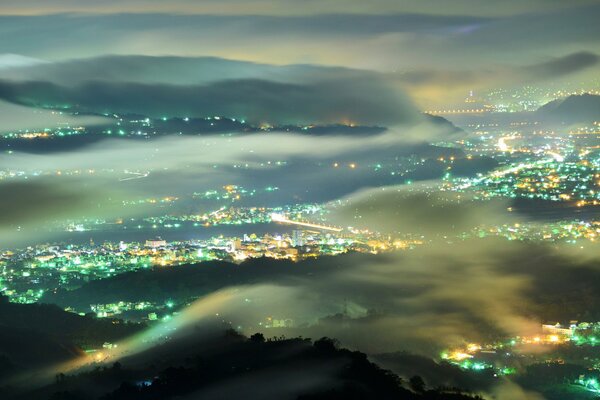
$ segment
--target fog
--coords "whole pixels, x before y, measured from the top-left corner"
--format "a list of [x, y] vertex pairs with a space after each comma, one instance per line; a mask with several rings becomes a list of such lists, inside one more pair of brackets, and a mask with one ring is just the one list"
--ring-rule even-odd
[[0, 101], [0, 112], [3, 116], [0, 128], [0, 134], [14, 132], [30, 132], [39, 131], [48, 128], [62, 128], [100, 125], [106, 122], [106, 119], [100, 117], [92, 116], [79, 117], [57, 111], [47, 110], [42, 110], [34, 108], [16, 105], [8, 102]]
[[[104, 0], [23, 0], [0, 6], [0, 296], [19, 319], [21, 305], [7, 302], [46, 301], [57, 303], [56, 315], [76, 318], [85, 327], [107, 322], [114, 339], [136, 331], [113, 346], [96, 345], [95, 362], [87, 355], [37, 371], [23, 367], [10, 383], [28, 386], [115, 362], [148, 368], [156, 361], [218, 346], [226, 327], [247, 336], [259, 332], [269, 339], [329, 337], [380, 362], [398, 359], [413, 373], [429, 372], [432, 385], [462, 386], [466, 375], [445, 377], [436, 363], [441, 351], [463, 347], [466, 343], [494, 343], [539, 332], [541, 323], [600, 320], [600, 249], [597, 240], [597, 175], [598, 77], [600, 70], [600, 5], [597, 0], [506, 0], [501, 2], [470, 0], [371, 0], [243, 0]], [[285, 398], [339, 382], [340, 363], [325, 362], [315, 367], [266, 368], [186, 394], [181, 398]], [[208, 245], [206, 255], [189, 256], [209, 233], [221, 236], [213, 242], [230, 241], [225, 224], [242, 229], [236, 235], [259, 233], [273, 229], [299, 229], [268, 220], [272, 211], [305, 208], [340, 230], [291, 249], [277, 247], [282, 260], [245, 258], [254, 254], [275, 254], [268, 239], [223, 252]], [[90, 241], [131, 242], [166, 232], [177, 226], [184, 244], [138, 251], [154, 261], [138, 263], [134, 245], [116, 255], [108, 244], [87, 248], [67, 235], [72, 231]], [[514, 380], [495, 364], [493, 381], [477, 384], [476, 392], [492, 400], [542, 400], [541, 396], [515, 384], [528, 372], [519, 370]], [[90, 305], [125, 302], [150, 304], [149, 308], [128, 307], [123, 315], [148, 322], [147, 328], [62, 312], [98, 310]], [[58, 245], [65, 259], [80, 251], [103, 268], [73, 261], [74, 268], [56, 263], [56, 272], [34, 260], [54, 251], [43, 243]], [[461, 179], [484, 177], [496, 168], [505, 168], [507, 184], [491, 194]], [[78, 352], [89, 338], [51, 337], [46, 324], [36, 334], [61, 348], [54, 361], [70, 346]], [[242, 195], [235, 199], [207, 195], [235, 186]], [[231, 215], [202, 224], [196, 222], [218, 209]], [[568, 224], [589, 224], [586, 231], [547, 222], [569, 218]], [[261, 218], [244, 218], [245, 207], [258, 207]], [[537, 357], [515, 363], [544, 363], [545, 344]], [[219, 260], [193, 265], [170, 264], [213, 257]], [[286, 388], [275, 393], [259, 383], [272, 381]], [[292, 321], [284, 327], [266, 326], [272, 319]], [[6, 326], [9, 337], [29, 328]], [[14, 361], [0, 353], [0, 369]], [[163, 268], [151, 264], [165, 252]], [[514, 148], [502, 142], [516, 137]]]

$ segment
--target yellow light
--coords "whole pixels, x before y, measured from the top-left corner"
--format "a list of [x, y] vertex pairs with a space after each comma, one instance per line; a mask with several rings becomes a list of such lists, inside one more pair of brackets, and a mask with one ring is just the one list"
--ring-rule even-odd
[[477, 344], [471, 343], [472, 344], [468, 344], [467, 349], [470, 352], [476, 352], [480, 350], [481, 350], [481, 346]]
[[465, 353], [461, 351], [453, 351], [449, 357], [449, 358], [454, 360], [461, 361], [468, 358], [473, 358], [473, 356], [469, 354]]

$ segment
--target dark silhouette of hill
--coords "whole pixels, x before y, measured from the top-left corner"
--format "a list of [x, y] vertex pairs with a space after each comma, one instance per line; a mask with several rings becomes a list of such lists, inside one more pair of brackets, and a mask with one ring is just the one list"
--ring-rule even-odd
[[82, 353], [81, 348], [90, 346], [98, 347], [107, 341], [116, 341], [132, 334], [140, 330], [142, 325], [122, 322], [118, 320], [103, 320], [90, 316], [82, 316], [62, 310], [57, 305], [39, 304], [19, 304], [9, 303], [6, 297], [0, 296], [0, 377], [2, 373], [2, 359], [18, 368], [27, 368], [66, 360]]
[[466, 132], [455, 125], [444, 117], [439, 116], [425, 113], [424, 115], [427, 121], [431, 123], [436, 126], [447, 129], [449, 135], [466, 135]]
[[38, 367], [53, 363], [65, 361], [76, 356], [81, 354], [81, 350], [65, 338], [58, 338], [48, 334], [38, 331], [15, 328], [4, 325], [0, 325], [0, 379], [8, 376], [16, 372], [21, 371], [33, 367]]
[[[263, 283], [273, 281], [279, 281], [309, 274], [325, 275], [332, 269], [342, 268], [349, 255], [339, 257], [328, 257], [324, 259], [308, 260], [299, 263], [269, 258], [250, 259], [238, 265], [229, 262], [215, 261], [166, 268], [157, 267], [146, 270], [122, 274], [109, 279], [93, 281], [74, 291], [59, 291], [55, 293], [49, 293], [42, 299], [46, 302], [64, 306], [85, 307], [95, 303], [107, 303], [117, 301], [136, 301], [145, 300], [162, 302], [167, 298], [186, 298], [205, 295], [228, 285]], [[369, 256], [355, 254], [352, 258], [362, 259]], [[327, 269], [319, 269], [315, 266], [323, 266]]]
[[393, 353], [378, 354], [371, 356], [372, 360], [384, 368], [388, 369], [401, 376], [410, 376], [415, 373], [432, 385], [447, 387], [459, 387], [471, 391], [478, 391], [487, 390], [494, 386], [497, 382], [497, 378], [494, 377], [494, 371], [490, 369], [488, 370], [474, 372], [462, 369], [455, 365], [445, 362], [438, 363], [430, 358], [406, 352], [395, 352]]
[[600, 120], [600, 95], [583, 94], [581, 95], [573, 95], [566, 98], [552, 101], [539, 108], [536, 112], [539, 116], [550, 121], [568, 124], [588, 123]]
[[[374, 364], [361, 352], [339, 348], [335, 339], [323, 338], [314, 342], [302, 338], [266, 340], [260, 333], [247, 338], [230, 330], [206, 344], [188, 347], [171, 355], [169, 363], [149, 363], [145, 365], [135, 365], [129, 359], [75, 375], [57, 375], [56, 382], [45, 387], [12, 395], [16, 399], [78, 399], [83, 400], [99, 398], [103, 400], [214, 399], [242, 398], [247, 399], [300, 399], [304, 400], [325, 399], [478, 399], [457, 389], [428, 388], [425, 382], [417, 376], [405, 383], [397, 375]], [[160, 351], [160, 347], [149, 352]]]

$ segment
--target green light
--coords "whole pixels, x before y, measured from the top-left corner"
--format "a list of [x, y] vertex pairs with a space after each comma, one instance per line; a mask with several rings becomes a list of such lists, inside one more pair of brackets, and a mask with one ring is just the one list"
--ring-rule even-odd
[[475, 370], [482, 370], [486, 368], [484, 364], [480, 363], [475, 363], [472, 365], [472, 369]]

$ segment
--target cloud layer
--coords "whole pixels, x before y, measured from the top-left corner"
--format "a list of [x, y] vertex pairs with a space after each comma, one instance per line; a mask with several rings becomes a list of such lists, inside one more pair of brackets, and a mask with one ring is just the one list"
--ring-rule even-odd
[[2, 123], [0, 127], [0, 134], [5, 133], [14, 132], [39, 131], [45, 128], [53, 129], [85, 126], [89, 127], [106, 123], [106, 118], [87, 116], [83, 117], [79, 117], [60, 112], [45, 110], [41, 110], [36, 108], [21, 106], [0, 100], [0, 112], [3, 116]]
[[[598, 4], [592, 1], [564, 2], [541, 0], [534, 2], [512, 2], [511, 6], [492, 6], [478, 1], [475, 7], [470, 0], [461, 0], [448, 7], [433, 7], [430, 2], [420, 8], [429, 9], [428, 14], [400, 6], [397, 10], [380, 11], [378, 16], [367, 12], [347, 14], [353, 8], [348, 6], [328, 12], [321, 12], [320, 2], [312, 7], [303, 5], [301, 9], [314, 11], [309, 16], [259, 15], [261, 8], [255, 8], [253, 13], [244, 13], [244, 7], [240, 7], [235, 15], [218, 15], [208, 12], [192, 15], [146, 13], [152, 8], [132, 7], [128, 14], [62, 14], [45, 15], [31, 16], [6, 15], [0, 18], [0, 45], [5, 51], [43, 59], [59, 59], [112, 54], [129, 54], [203, 56], [209, 55], [279, 64], [312, 63], [392, 70], [421, 69], [433, 65], [443, 65], [449, 68], [462, 69], [505, 63], [516, 65], [534, 64], [550, 57], [558, 57], [582, 51], [600, 52], [598, 29], [594, 16], [598, 13]], [[443, 15], [444, 10], [461, 10], [465, 13], [453, 16]], [[497, 15], [501, 8], [514, 11], [502, 16]], [[217, 2], [221, 10], [229, 9], [221, 2]], [[169, 4], [170, 12], [177, 10]], [[492, 8], [497, 11], [484, 12]]]
[[[397, 12], [432, 14], [463, 14], [493, 16], [503, 16], [536, 11], [541, 9], [560, 10], [567, 6], [562, 2], [555, 0], [536, 0], [525, 2], [509, 0], [500, 5], [493, 2], [485, 3], [474, 0], [464, 0], [454, 1], [453, 7], [442, 7], [448, 4], [442, 0], [434, 0], [425, 3], [417, 0], [399, 2], [391, 0], [376, 0], [367, 6], [360, 0], [345, 1], [343, 5], [334, 0], [308, 0], [300, 4], [292, 0], [207, 0], [200, 3], [192, 0], [175, 0], [167, 5], [155, 0], [130, 0], [126, 2], [115, 0], [108, 0], [101, 3], [85, 2], [74, 0], [62, 0], [54, 1], [50, 4], [40, 0], [24, 0], [16, 4], [3, 6], [0, 10], [6, 14], [37, 14], [74, 12], [103, 13], [126, 12], [161, 12], [165, 11], [187, 13], [231, 14], [288, 15], [309, 15], [345, 12], [352, 13], [383, 14]], [[593, 0], [573, 0], [568, 6], [575, 6], [593, 4]]]
[[367, 79], [361, 81], [337, 80], [323, 81], [305, 85], [286, 84], [260, 80], [241, 80], [223, 81], [201, 86], [189, 86], [122, 84], [91, 82], [75, 88], [60, 87], [51, 83], [39, 82], [17, 83], [0, 83], [0, 97], [16, 103], [30, 106], [60, 108], [78, 112], [138, 114], [154, 117], [169, 116], [186, 117], [226, 116], [246, 120], [253, 123], [288, 124], [298, 125], [307, 124], [330, 124], [346, 122], [367, 125], [389, 125], [411, 122], [418, 118], [416, 112], [404, 97], [377, 80]]

